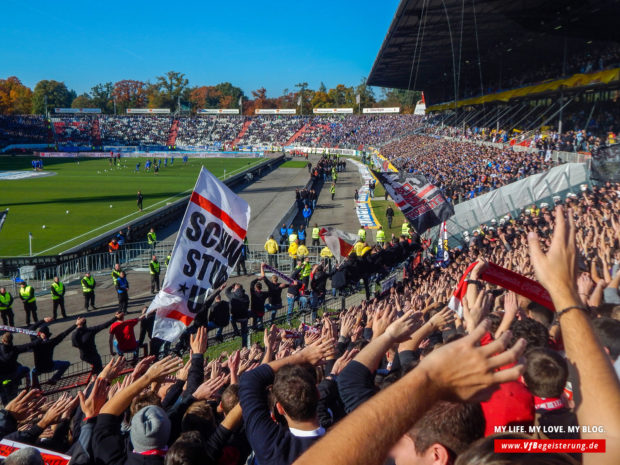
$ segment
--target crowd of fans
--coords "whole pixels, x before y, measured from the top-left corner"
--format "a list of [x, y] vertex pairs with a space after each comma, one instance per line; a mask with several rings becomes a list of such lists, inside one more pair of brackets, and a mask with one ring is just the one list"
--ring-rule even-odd
[[241, 130], [244, 122], [243, 118], [236, 116], [200, 116], [198, 117], [183, 117], [179, 119], [179, 129], [176, 141], [177, 146], [210, 146], [218, 143], [223, 144], [233, 142]]
[[50, 132], [49, 125], [46, 119], [41, 115], [22, 115], [14, 116], [0, 115], [0, 146], [23, 143], [47, 143]]
[[[620, 186], [609, 184], [567, 199], [564, 207], [536, 209], [510, 220], [498, 229], [481, 227], [480, 234], [461, 247], [451, 250], [449, 263], [439, 266], [430, 259], [410, 260], [402, 280], [382, 294], [340, 312], [327, 312], [313, 324], [287, 329], [271, 325], [265, 328], [263, 342], [205, 359], [209, 324], [220, 310], [221, 297], [215, 296], [198, 316], [188, 339], [189, 357], [186, 362], [174, 356], [146, 357], [133, 366], [120, 357], [112, 360], [83, 392], [48, 402], [37, 389], [21, 392], [0, 411], [0, 437], [70, 455], [74, 464], [148, 463], [170, 465], [268, 463], [381, 464], [390, 459], [397, 465], [424, 463], [457, 464], [553, 463], [616, 464], [620, 429], [619, 406], [620, 276]], [[247, 294], [239, 284], [227, 283], [226, 296], [234, 319], [255, 315], [282, 298], [284, 283], [261, 274]], [[591, 454], [579, 446], [543, 455], [502, 453], [493, 448], [493, 439], [606, 439], [606, 454]], [[483, 280], [487, 260], [540, 282], [550, 294], [556, 312]], [[446, 306], [467, 266], [476, 262], [466, 281], [461, 312], [455, 312]], [[42, 463], [36, 450], [26, 448], [12, 454], [5, 463]], [[317, 266], [308, 278], [309, 290], [324, 290], [327, 277]], [[414, 242], [402, 236], [387, 246], [412, 247]], [[542, 428], [535, 434], [527, 434], [534, 425]]]
[[162, 116], [133, 116], [100, 116], [99, 121], [100, 139], [103, 144], [118, 145], [164, 145], [167, 143], [173, 118]]
[[54, 138], [57, 143], [69, 143], [79, 145], [91, 145], [93, 140], [92, 127], [92, 119], [76, 118], [53, 118], [52, 121], [54, 132]]
[[383, 146], [381, 152], [400, 170], [425, 175], [430, 182], [443, 189], [445, 193], [454, 203], [458, 203], [528, 176], [548, 169], [553, 163], [546, 160], [547, 151], [542, 150], [534, 153], [514, 151], [511, 147], [506, 146], [501, 148], [469, 142], [458, 141], [423, 135], [411, 135]]
[[247, 130], [239, 142], [240, 145], [252, 145], [269, 144], [286, 145], [296, 132], [302, 128], [307, 123], [307, 118], [295, 116], [274, 116], [269, 115], [256, 118], [252, 118]]

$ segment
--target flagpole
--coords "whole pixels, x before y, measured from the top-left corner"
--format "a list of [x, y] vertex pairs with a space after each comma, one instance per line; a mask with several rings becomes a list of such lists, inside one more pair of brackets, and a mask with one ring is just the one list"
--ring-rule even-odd
[[29, 232], [29, 256], [32, 256], [32, 234], [33, 233]]

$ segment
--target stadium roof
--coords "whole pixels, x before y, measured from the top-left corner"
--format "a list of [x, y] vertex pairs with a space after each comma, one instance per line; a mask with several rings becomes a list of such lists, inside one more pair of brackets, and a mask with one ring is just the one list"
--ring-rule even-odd
[[424, 90], [427, 104], [454, 98], [456, 85], [459, 97], [467, 87], [484, 89], [485, 83], [496, 82], [551, 63], [561, 63], [565, 46], [569, 63], [572, 54], [596, 50], [606, 42], [620, 40], [617, 21], [620, 16], [620, 0], [402, 0], [398, 8], [368, 78], [369, 85], [393, 88]]

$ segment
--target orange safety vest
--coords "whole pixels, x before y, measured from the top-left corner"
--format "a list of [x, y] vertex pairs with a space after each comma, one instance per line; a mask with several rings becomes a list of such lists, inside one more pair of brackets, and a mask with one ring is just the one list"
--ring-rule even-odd
[[111, 241], [108, 245], [109, 249], [109, 252], [115, 252], [119, 250], [119, 244]]

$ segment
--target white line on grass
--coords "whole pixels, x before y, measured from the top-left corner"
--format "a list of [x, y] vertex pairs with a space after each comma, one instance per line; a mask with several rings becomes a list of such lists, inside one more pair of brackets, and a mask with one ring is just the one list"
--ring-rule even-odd
[[[94, 232], [107, 227], [111, 225], [115, 224], [142, 212], [135, 212], [90, 230], [73, 238], [36, 253], [33, 255], [40, 255], [44, 253], [64, 245], [72, 242], [78, 239], [88, 235]], [[155, 203], [145, 208], [144, 210], [148, 210], [158, 205], [180, 196], [190, 193], [194, 189], [191, 188], [187, 190], [168, 198], [161, 201]]]
[[[65, 245], [99, 230], [122, 221], [142, 212], [134, 212], [134, 213], [127, 215], [88, 231], [73, 238], [36, 253], [34, 255], [36, 256]], [[144, 210], [148, 210], [158, 205], [180, 196], [190, 193], [193, 189], [193, 187], [176, 195], [155, 203], [145, 208]], [[247, 166], [243, 166], [226, 174], [229, 177], [240, 171], [247, 169]], [[260, 163], [256, 161], [249, 166]], [[223, 175], [222, 175], [217, 178], [221, 179]]]

